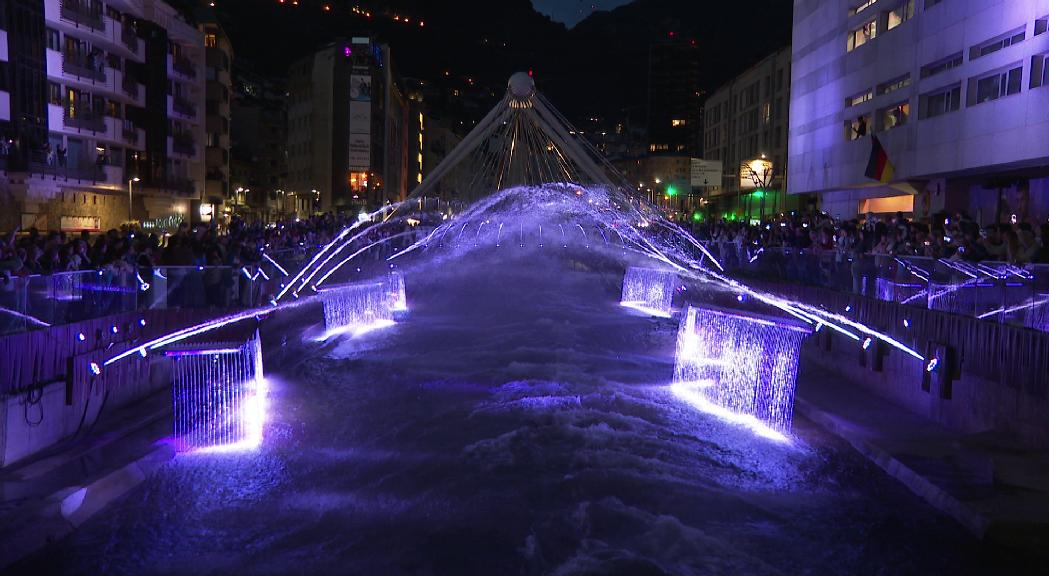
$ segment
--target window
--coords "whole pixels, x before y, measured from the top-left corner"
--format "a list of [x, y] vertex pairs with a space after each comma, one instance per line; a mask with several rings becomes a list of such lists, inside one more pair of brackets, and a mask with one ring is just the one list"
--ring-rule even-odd
[[963, 54], [959, 52], [940, 60], [934, 62], [922, 67], [921, 72], [921, 78], [927, 78], [941, 73], [961, 65], [963, 61]]
[[920, 99], [920, 113], [922, 118], [931, 118], [959, 110], [960, 107], [961, 83], [938, 89], [922, 95]]
[[764, 125], [770, 125], [772, 118], [772, 111], [771, 102], [765, 102], [763, 106], [762, 113], [762, 117]]
[[683, 119], [672, 119], [671, 122], [671, 126], [674, 127], [684, 126], [687, 125], [687, 120]]
[[887, 23], [886, 30], [892, 30], [904, 22], [912, 18], [914, 14], [914, 4], [915, 0], [906, 0], [896, 8], [888, 12], [887, 17]]
[[1031, 79], [1030, 87], [1033, 88], [1049, 86], [1049, 53], [1032, 56]]
[[60, 33], [56, 30], [51, 28], [46, 28], [46, 48], [56, 51], [61, 51]]
[[911, 79], [909, 74], [895, 78], [879, 85], [878, 88], [878, 94], [883, 95], [888, 94], [900, 89], [910, 86], [911, 82]]
[[846, 140], [857, 140], [866, 137], [870, 132], [871, 119], [869, 115], [862, 115], [845, 122], [844, 129]]
[[849, 32], [847, 40], [847, 52], [850, 52], [874, 39], [877, 34], [877, 20], [872, 20], [865, 23], [859, 27]]
[[1049, 30], [1049, 15], [1036, 20], [1034, 30], [1034, 36], [1037, 36]]
[[1022, 66], [1014, 66], [983, 76], [969, 79], [968, 96], [968, 105], [971, 106], [1021, 92]]
[[845, 99], [845, 108], [856, 106], [873, 99], [873, 90], [869, 89], [861, 93]]
[[883, 130], [890, 130], [905, 125], [909, 121], [910, 107], [908, 102], [901, 102], [879, 111], [879, 122]]
[[206, 34], [204, 43], [206, 48], [216, 48], [217, 44], [216, 34]]
[[1025, 28], [1021, 27], [1012, 31], [989, 40], [970, 48], [969, 57], [970, 61], [998, 51], [1006, 47], [1022, 42], [1025, 37]]
[[849, 15], [852, 16], [860, 13], [876, 3], [877, 0], [865, 0], [859, 5], [849, 10]]
[[61, 85], [54, 83], [49, 83], [49, 103], [60, 106], [63, 105], [63, 89]]
[[925, 10], [928, 10], [934, 6], [939, 4], [944, 0], [925, 0]]

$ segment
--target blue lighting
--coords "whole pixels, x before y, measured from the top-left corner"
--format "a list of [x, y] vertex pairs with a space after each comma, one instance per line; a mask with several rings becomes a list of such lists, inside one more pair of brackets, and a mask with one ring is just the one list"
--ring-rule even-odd
[[91, 362], [89, 366], [90, 369], [92, 373], [93, 374], [97, 376], [101, 373], [101, 369], [99, 365], [95, 362]]
[[908, 319], [904, 319], [903, 322], [905, 328], [909, 328], [911, 325], [910, 320]]

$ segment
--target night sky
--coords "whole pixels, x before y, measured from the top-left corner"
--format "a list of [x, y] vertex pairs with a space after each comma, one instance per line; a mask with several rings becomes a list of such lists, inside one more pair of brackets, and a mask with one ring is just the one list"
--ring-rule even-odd
[[[474, 81], [474, 85], [501, 97], [507, 78], [515, 71], [534, 70], [538, 87], [571, 119], [620, 115], [645, 108], [648, 49], [651, 43], [666, 39], [672, 31], [680, 39], [694, 39], [701, 54], [701, 88], [711, 91], [772, 51], [790, 43], [792, 3], [786, 0], [754, 0], [735, 2], [705, 2], [685, 0], [536, 0], [449, 0], [445, 1], [403, 0], [343, 2], [300, 0], [298, 6], [273, 0], [219, 0], [216, 10], [234, 44], [236, 63], [276, 77], [286, 76], [288, 65], [332, 40], [359, 34], [374, 34], [391, 45], [399, 74], [438, 83]], [[349, 10], [356, 5], [373, 12], [374, 18], [364, 19]], [[198, 6], [199, 0], [172, 0]], [[404, 16], [410, 16], [412, 23], [404, 25]]]
[[596, 10], [609, 10], [630, 2], [630, 0], [531, 0], [536, 10], [551, 17], [555, 21], [563, 23], [570, 27], [574, 26]]

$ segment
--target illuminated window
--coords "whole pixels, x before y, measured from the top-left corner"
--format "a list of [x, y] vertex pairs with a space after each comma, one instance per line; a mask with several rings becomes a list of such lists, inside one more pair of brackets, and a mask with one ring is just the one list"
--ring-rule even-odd
[[671, 122], [671, 126], [674, 127], [684, 126], [687, 125], [687, 120], [683, 119], [672, 119]]
[[349, 177], [349, 184], [351, 192], [365, 192], [368, 188], [368, 172], [350, 172]]
[[849, 10], [849, 15], [851, 16], [859, 13], [865, 10], [871, 6], [876, 3], [877, 0], [866, 0], [859, 5]]
[[845, 107], [849, 107], [856, 106], [863, 103], [873, 99], [873, 90], [869, 89], [865, 91], [848, 98], [846, 98]]
[[205, 34], [205, 47], [210, 48], [216, 48], [217, 44], [216, 34]]
[[887, 30], [891, 30], [913, 17], [914, 13], [914, 0], [906, 0], [905, 2], [889, 12], [887, 16]]
[[847, 40], [847, 52], [850, 52], [876, 38], [877, 34], [877, 20], [872, 20], [865, 23], [859, 27], [849, 32]]
[[910, 110], [909, 102], [902, 102], [884, 109], [879, 112], [879, 119], [882, 129], [887, 131], [907, 124], [909, 118]]

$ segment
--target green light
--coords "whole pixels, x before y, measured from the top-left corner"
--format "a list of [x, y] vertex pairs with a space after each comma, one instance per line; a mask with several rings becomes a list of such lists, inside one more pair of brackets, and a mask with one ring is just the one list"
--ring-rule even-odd
[[703, 218], [702, 213], [698, 212], [694, 212], [691, 218], [695, 221], [702, 221]]
[[666, 189], [666, 195], [672, 197], [676, 196], [678, 192], [674, 186], [668, 186]]
[[765, 196], [765, 192], [762, 190], [755, 190], [752, 195], [756, 198], [762, 198]]

